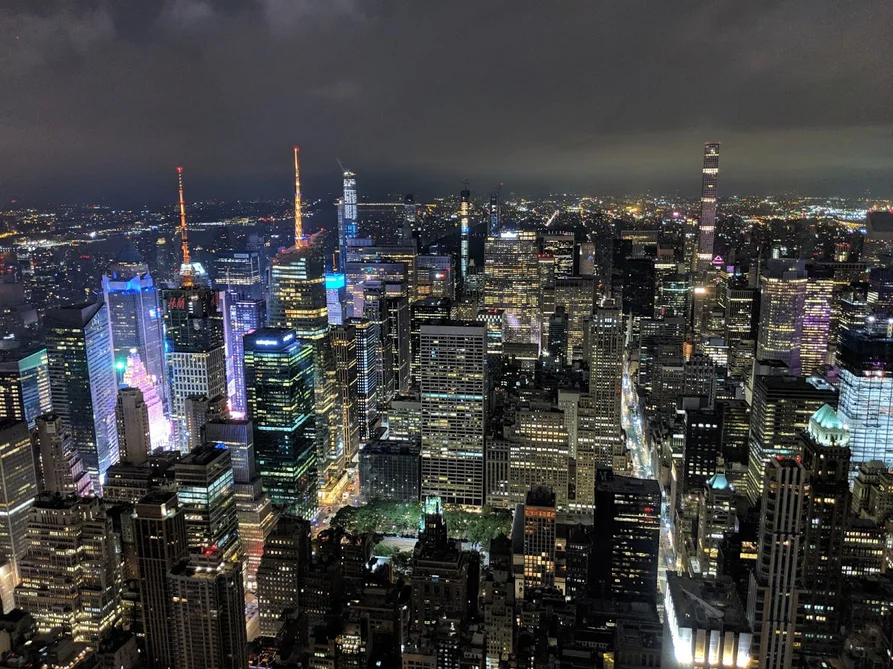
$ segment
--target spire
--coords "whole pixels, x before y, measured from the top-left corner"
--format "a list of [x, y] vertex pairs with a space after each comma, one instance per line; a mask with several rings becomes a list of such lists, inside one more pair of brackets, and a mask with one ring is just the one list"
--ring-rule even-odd
[[183, 261], [183, 267], [181, 271], [182, 281], [183, 287], [192, 287], [193, 283], [193, 275], [189, 249], [183, 183], [183, 166], [177, 166], [178, 179], [179, 197], [180, 227]]
[[299, 147], [294, 146], [295, 189], [294, 216], [295, 232], [295, 244], [296, 248], [301, 248], [304, 244], [302, 220], [301, 197], [299, 173]]

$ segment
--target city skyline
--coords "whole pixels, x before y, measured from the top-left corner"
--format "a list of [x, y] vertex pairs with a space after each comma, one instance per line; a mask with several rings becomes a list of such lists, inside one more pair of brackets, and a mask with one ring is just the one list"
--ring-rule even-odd
[[[189, 167], [192, 197], [273, 197], [288, 190], [279, 147], [301, 144], [307, 193], [336, 191], [338, 159], [363, 179], [367, 192], [448, 190], [466, 177], [485, 191], [502, 181], [521, 191], [677, 189], [696, 193], [697, 143], [723, 142], [723, 192], [762, 192], [781, 183], [792, 189], [821, 193], [888, 191], [893, 139], [885, 105], [893, 86], [893, 68], [884, 53], [882, 27], [893, 21], [893, 9], [886, 2], [864, 2], [860, 12], [842, 13], [832, 1], [742, 6], [724, 1], [695, 11], [635, 3], [603, 7], [575, 1], [568, 11], [499, 2], [483, 6], [465, 1], [441, 7], [347, 0], [325, 3], [234, 0], [230, 2], [103, 3], [73, 0], [45, 4], [40, 11], [23, 2], [0, 14], [0, 43], [4, 43], [0, 83], [16, 95], [0, 116], [0, 147], [8, 158], [0, 173], [0, 197], [71, 202], [75, 195], [112, 202], [166, 199], [168, 166], [182, 162]], [[464, 104], [452, 103], [455, 90], [463, 90]]]

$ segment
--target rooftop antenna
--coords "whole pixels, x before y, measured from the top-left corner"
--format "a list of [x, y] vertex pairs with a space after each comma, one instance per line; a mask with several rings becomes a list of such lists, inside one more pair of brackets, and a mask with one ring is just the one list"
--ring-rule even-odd
[[340, 159], [341, 158], [336, 158], [337, 163], [338, 163], [342, 173], [346, 173], [348, 171], [341, 162]]
[[301, 194], [299, 175], [299, 147], [295, 145], [294, 152], [295, 188], [294, 215], [294, 221], [295, 243], [296, 248], [300, 248], [304, 246], [302, 219]]
[[182, 286], [188, 288], [193, 286], [193, 272], [190, 257], [184, 195], [183, 180], [183, 166], [177, 166], [178, 180], [179, 204], [181, 241], [183, 261], [183, 265], [181, 272]]

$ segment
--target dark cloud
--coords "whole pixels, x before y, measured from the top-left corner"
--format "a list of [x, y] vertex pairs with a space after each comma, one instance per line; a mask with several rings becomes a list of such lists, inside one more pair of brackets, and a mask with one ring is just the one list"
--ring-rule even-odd
[[870, 188], [888, 195], [893, 164], [893, 45], [888, 36], [893, 10], [890, 0], [713, 1], [473, 0], [416, 3], [409, 0], [62, 0], [51, 2], [0, 1], [0, 193], [38, 198], [158, 200], [170, 190], [173, 164], [185, 164], [193, 197], [264, 197], [288, 192], [289, 146], [300, 142], [308, 193], [322, 196], [338, 187], [336, 155], [360, 174], [360, 187], [367, 192], [445, 190], [467, 177], [482, 191], [501, 181], [516, 189], [589, 191], [665, 189], [697, 190], [700, 143], [709, 140], [723, 141], [723, 193], [786, 188], [827, 192]]

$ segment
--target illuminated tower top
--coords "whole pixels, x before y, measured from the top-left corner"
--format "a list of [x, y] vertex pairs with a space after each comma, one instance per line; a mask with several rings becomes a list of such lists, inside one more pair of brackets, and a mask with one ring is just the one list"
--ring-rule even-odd
[[295, 192], [294, 201], [294, 220], [295, 242], [296, 248], [302, 247], [304, 243], [302, 220], [302, 208], [300, 184], [299, 173], [299, 147], [295, 146], [294, 151]]
[[704, 275], [709, 268], [713, 260], [714, 238], [717, 201], [717, 188], [719, 165], [719, 143], [705, 143], [702, 176], [701, 210], [699, 224], [699, 239], [697, 256], [693, 268], [698, 276]]
[[193, 277], [188, 240], [188, 235], [184, 195], [183, 180], [183, 166], [177, 166], [178, 181], [179, 203], [180, 225], [181, 240], [183, 260], [183, 266], [181, 273], [182, 283], [183, 287], [191, 287], [193, 284]]

